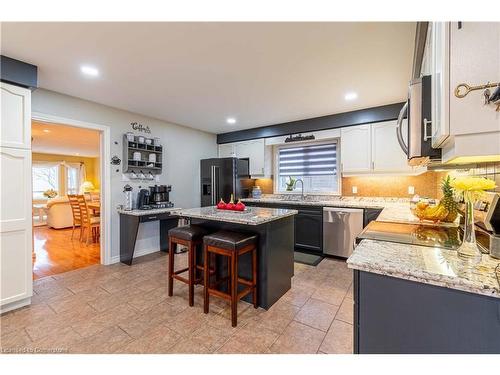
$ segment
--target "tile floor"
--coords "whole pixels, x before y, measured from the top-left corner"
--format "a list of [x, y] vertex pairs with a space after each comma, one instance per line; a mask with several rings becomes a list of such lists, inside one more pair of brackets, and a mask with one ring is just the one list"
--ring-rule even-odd
[[[35, 280], [32, 306], [1, 315], [1, 352], [6, 353], [184, 353], [352, 353], [353, 327], [352, 273], [342, 261], [325, 259], [317, 267], [295, 264], [295, 273], [291, 290], [269, 310], [255, 309], [249, 304], [240, 302], [238, 326], [232, 329], [230, 322], [230, 311], [226, 302], [212, 297], [210, 314], [204, 315], [202, 309], [202, 287], [196, 287], [195, 306], [190, 308], [187, 303], [187, 286], [176, 282], [173, 297], [167, 297], [167, 258], [162, 252], [141, 257], [132, 267], [121, 264], [106, 266], [97, 265]], [[187, 262], [184, 253], [176, 263], [180, 267]]]

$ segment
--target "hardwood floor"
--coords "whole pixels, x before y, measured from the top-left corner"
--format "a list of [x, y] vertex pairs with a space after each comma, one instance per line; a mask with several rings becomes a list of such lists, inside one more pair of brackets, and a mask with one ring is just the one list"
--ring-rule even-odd
[[71, 239], [71, 235], [72, 229], [52, 229], [44, 226], [42, 227], [34, 227], [34, 249], [36, 256], [33, 262], [33, 275], [34, 279], [54, 275], [100, 263], [100, 246], [98, 242], [87, 245], [83, 242], [79, 242], [79, 230], [75, 230], [74, 240]]

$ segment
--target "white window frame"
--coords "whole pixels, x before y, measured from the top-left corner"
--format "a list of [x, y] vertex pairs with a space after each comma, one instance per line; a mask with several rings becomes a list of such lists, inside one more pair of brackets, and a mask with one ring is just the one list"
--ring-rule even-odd
[[297, 142], [275, 145], [273, 147], [273, 170], [274, 174], [273, 185], [273, 193], [279, 195], [300, 195], [302, 191], [279, 191], [279, 152], [281, 149], [290, 148], [301, 146], [318, 145], [336, 143], [337, 158], [336, 159], [337, 181], [338, 191], [333, 192], [310, 192], [304, 191], [304, 194], [311, 195], [338, 196], [342, 196], [342, 177], [340, 169], [341, 161], [341, 154], [340, 150], [341, 144], [339, 136], [334, 138], [326, 139], [319, 141], [311, 141]]

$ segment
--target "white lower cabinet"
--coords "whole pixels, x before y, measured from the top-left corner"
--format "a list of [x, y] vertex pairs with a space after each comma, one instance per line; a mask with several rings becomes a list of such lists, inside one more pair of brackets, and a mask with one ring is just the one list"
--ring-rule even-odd
[[2, 312], [29, 304], [32, 294], [32, 203], [31, 160], [31, 150], [0, 147], [1, 178], [0, 185], [1, 189], [0, 226], [0, 308]]

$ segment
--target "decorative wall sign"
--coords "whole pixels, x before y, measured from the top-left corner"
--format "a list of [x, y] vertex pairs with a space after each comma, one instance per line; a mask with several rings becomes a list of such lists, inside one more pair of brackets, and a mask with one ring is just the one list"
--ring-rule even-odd
[[301, 134], [295, 135], [290, 134], [285, 140], [285, 143], [296, 142], [300, 141], [313, 140], [315, 139], [315, 136], [313, 134], [304, 136]]
[[132, 122], [131, 125], [132, 129], [137, 131], [142, 132], [149, 134], [151, 134], [151, 130], [150, 130], [149, 126], [145, 126], [141, 124], [136, 122]]

